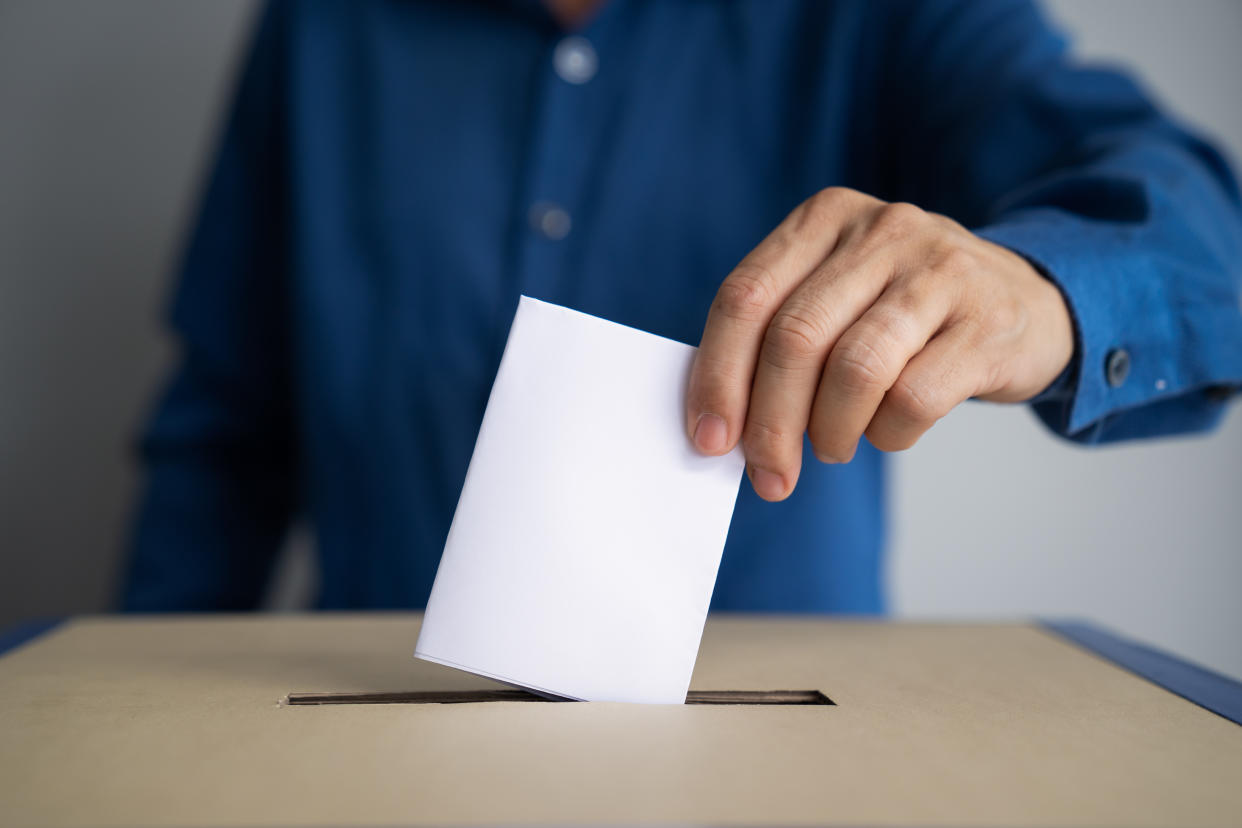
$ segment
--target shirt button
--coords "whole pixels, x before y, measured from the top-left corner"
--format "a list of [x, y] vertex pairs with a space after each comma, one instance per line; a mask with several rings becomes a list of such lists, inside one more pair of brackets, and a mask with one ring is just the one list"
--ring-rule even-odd
[[1129, 375], [1131, 364], [1130, 356], [1127, 350], [1118, 348], [1110, 351], [1106, 357], [1105, 366], [1105, 373], [1108, 384], [1115, 389], [1123, 385]]
[[550, 202], [536, 202], [529, 210], [528, 217], [531, 227], [546, 238], [555, 241], [563, 239], [569, 234], [572, 224], [570, 215], [560, 206]]
[[595, 50], [588, 40], [580, 36], [569, 36], [560, 41], [556, 47], [553, 56], [553, 64], [556, 72], [562, 80], [575, 85], [585, 84], [593, 78], [598, 68], [598, 60]]

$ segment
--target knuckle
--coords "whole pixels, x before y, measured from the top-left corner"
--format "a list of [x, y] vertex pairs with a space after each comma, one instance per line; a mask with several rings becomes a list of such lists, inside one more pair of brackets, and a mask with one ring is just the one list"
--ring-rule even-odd
[[900, 377], [887, 394], [887, 401], [892, 412], [903, 422], [908, 423], [921, 424], [934, 422], [947, 413], [942, 395], [929, 385], [923, 384]]
[[832, 186], [820, 190], [810, 197], [806, 203], [811, 209], [837, 210], [854, 199], [858, 195], [853, 189], [837, 186]]
[[750, 417], [744, 428], [742, 441], [745, 455], [749, 461], [759, 463], [774, 470], [783, 455], [782, 446], [788, 442], [791, 435], [778, 427]]
[[933, 273], [953, 277], [960, 277], [976, 271], [979, 266], [979, 261], [975, 254], [963, 245], [955, 243], [948, 243], [941, 246], [933, 253], [928, 269]]
[[737, 360], [722, 358], [710, 355], [703, 350], [699, 350], [695, 359], [695, 373], [699, 380], [714, 386], [730, 386], [742, 383], [744, 378], [743, 371]]
[[896, 303], [874, 306], [864, 319], [857, 324], [855, 337], [866, 341], [877, 351], [885, 352], [891, 349], [899, 349], [902, 343], [910, 341], [916, 336], [921, 307], [930, 301], [934, 288], [930, 286], [922, 286], [913, 289], [912, 293], [900, 295]]
[[822, 462], [835, 463], [845, 463], [852, 459], [856, 443], [850, 444], [844, 443], [839, 435], [833, 433], [827, 423], [813, 422], [808, 426], [808, 438], [816, 458]]
[[892, 313], [886, 314], [885, 321], [891, 326], [907, 327], [909, 319], [918, 317], [925, 312], [924, 309], [937, 304], [937, 294], [945, 288], [938, 277], [932, 274], [923, 273], [915, 277], [906, 279], [894, 292], [892, 299]]
[[902, 324], [902, 331], [906, 333], [911, 326], [916, 327], [930, 323], [933, 313], [943, 322], [949, 314], [956, 313], [967, 293], [965, 280], [954, 274], [931, 265], [902, 276], [892, 291], [890, 296], [886, 296], [881, 306], [893, 310], [893, 314]]
[[841, 197], [833, 187], [816, 193], [802, 203], [798, 210], [795, 231], [800, 234], [808, 232], [817, 232], [829, 224], [833, 215], [840, 209]]
[[779, 367], [785, 367], [794, 362], [802, 362], [815, 357], [819, 354], [827, 337], [824, 324], [816, 320], [813, 315], [797, 308], [783, 309], [775, 316], [766, 333], [765, 350], [767, 358]]
[[855, 207], [864, 197], [860, 192], [844, 187], [834, 186], [820, 190], [806, 200], [800, 205], [797, 215], [796, 229], [800, 233], [808, 231], [821, 231], [824, 227], [839, 221], [845, 216], [852, 212]]
[[894, 202], [885, 205], [879, 209], [876, 224], [877, 228], [888, 234], [895, 235], [906, 235], [913, 232], [922, 225], [927, 215], [923, 210], [912, 204], [904, 202]]
[[728, 317], [746, 321], [753, 320], [763, 315], [770, 300], [772, 277], [771, 273], [766, 267], [750, 262], [744, 262], [739, 264], [720, 286], [714, 302], [714, 308]]
[[829, 357], [829, 373], [845, 392], [852, 394], [858, 394], [870, 392], [885, 386], [888, 369], [885, 357], [879, 351], [866, 337], [852, 336], [838, 344]]
[[734, 404], [734, 395], [747, 383], [742, 367], [738, 361], [714, 357], [701, 350], [697, 353], [689, 393], [690, 399], [701, 409], [724, 415]]
[[824, 201], [835, 202], [850, 200], [859, 195], [858, 192], [847, 187], [837, 186], [829, 186], [818, 191], [812, 198]]

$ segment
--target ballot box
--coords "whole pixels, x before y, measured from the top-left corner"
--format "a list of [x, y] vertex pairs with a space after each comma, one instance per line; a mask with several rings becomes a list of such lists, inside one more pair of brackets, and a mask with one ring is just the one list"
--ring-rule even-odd
[[0, 656], [0, 825], [234, 826], [536, 824], [1021, 826], [1242, 825], [1242, 726], [1236, 723], [1239, 685], [1084, 627], [883, 623], [780, 617], [713, 616], [707, 623], [688, 705], [638, 705], [538, 700], [484, 679], [411, 658], [420, 623], [417, 614], [85, 618], [66, 621]]

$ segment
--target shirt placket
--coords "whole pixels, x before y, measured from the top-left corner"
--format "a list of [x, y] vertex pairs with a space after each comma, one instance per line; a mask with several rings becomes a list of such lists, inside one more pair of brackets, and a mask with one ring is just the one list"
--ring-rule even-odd
[[512, 219], [518, 223], [517, 289], [522, 293], [553, 301], [571, 301], [573, 295], [570, 263], [584, 223], [583, 181], [593, 153], [592, 127], [604, 104], [599, 79], [603, 51], [600, 46], [606, 21], [601, 18], [580, 33], [561, 33], [549, 39], [535, 81], [538, 85], [527, 173]]

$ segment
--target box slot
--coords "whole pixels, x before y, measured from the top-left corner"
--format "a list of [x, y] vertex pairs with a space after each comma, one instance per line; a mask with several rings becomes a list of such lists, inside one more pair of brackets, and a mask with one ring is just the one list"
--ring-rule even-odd
[[[380, 692], [305, 692], [290, 693], [286, 700], [289, 705], [357, 704], [447, 704], [513, 702], [551, 702], [555, 701], [521, 689], [488, 689], [484, 690]], [[685, 704], [700, 705], [819, 706], [836, 704], [819, 690], [690, 690]]]

